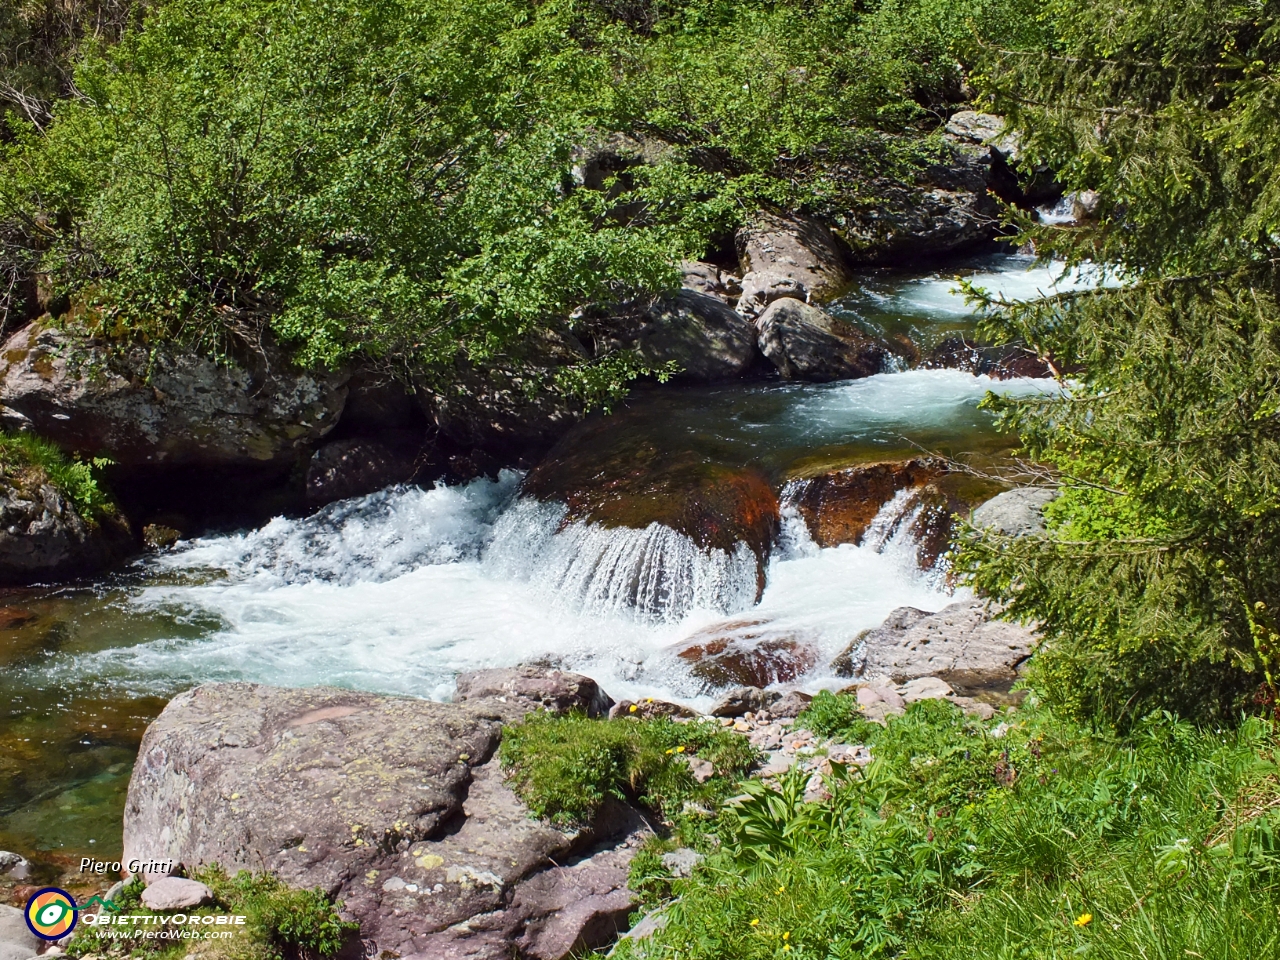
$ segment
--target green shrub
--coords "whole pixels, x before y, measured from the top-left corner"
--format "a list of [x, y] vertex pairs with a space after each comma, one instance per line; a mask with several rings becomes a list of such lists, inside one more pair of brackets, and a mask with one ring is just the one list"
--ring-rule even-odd
[[12, 484], [22, 487], [32, 487], [48, 481], [73, 504], [84, 519], [92, 522], [106, 513], [113, 513], [115, 508], [110, 498], [99, 485], [97, 472], [110, 462], [99, 458], [87, 462], [69, 457], [54, 445], [32, 434], [0, 434], [0, 470]]
[[[241, 871], [232, 877], [215, 864], [194, 872], [192, 877], [206, 884], [213, 893], [213, 904], [187, 912], [196, 915], [226, 913], [246, 915], [247, 920], [223, 954], [241, 960], [300, 960], [335, 956], [358, 929], [358, 924], [340, 919], [341, 903], [334, 903], [321, 889], [303, 890], [290, 888], [272, 874]], [[72, 958], [91, 955], [132, 956], [184, 953], [193, 941], [145, 940], [135, 941], [115, 938], [116, 928], [81, 925], [67, 948]], [[113, 901], [117, 913], [150, 916], [160, 913], [144, 907], [140, 897], [145, 886], [141, 877], [136, 875]]]
[[[514, 787], [536, 816], [563, 824], [588, 823], [608, 799], [640, 803], [669, 819], [679, 813], [685, 801], [709, 800], [721, 795], [749, 769], [756, 755], [745, 738], [704, 722], [676, 723], [667, 718], [596, 720], [577, 713], [562, 716], [534, 712], [523, 721], [504, 730], [500, 757]], [[684, 758], [696, 756], [713, 763], [715, 774], [707, 784], [696, 783]]]
[[869, 743], [881, 728], [873, 722], [866, 719], [859, 711], [856, 698], [848, 694], [837, 694], [825, 690], [819, 692], [810, 704], [797, 718], [796, 725], [809, 730], [822, 737], [857, 743]]
[[[76, 97], [58, 102], [46, 130], [25, 129], [0, 148], [0, 218], [37, 236], [14, 260], [84, 307], [82, 320], [110, 337], [177, 339], [217, 355], [257, 341], [267, 331], [292, 347], [301, 362], [336, 364], [356, 352], [446, 373], [461, 352], [482, 363], [537, 330], [574, 323], [580, 307], [611, 305], [676, 286], [679, 259], [703, 256], [760, 205], [818, 203], [841, 191], [840, 209], [875, 199], [882, 175], [909, 180], [937, 151], [938, 110], [958, 97], [962, 54], [976, 29], [1010, 41], [1042, 30], [1029, 0], [896, 0], [884, 3], [699, 0], [618, 5], [579, 0], [529, 4], [513, 0], [167, 0], [114, 46], [94, 45], [75, 69]], [[648, 138], [650, 161], [598, 190], [576, 189], [572, 171], [581, 150], [616, 133]], [[647, 368], [635, 354], [605, 354], [560, 385], [602, 397]], [[842, 175], [824, 173], [829, 158], [840, 159]]]
[[213, 865], [199, 872], [195, 877], [209, 886], [219, 904], [229, 911], [246, 914], [250, 936], [264, 946], [271, 957], [335, 956], [358, 927], [357, 923], [342, 920], [339, 915], [341, 904], [335, 903], [319, 888], [307, 890], [290, 888], [272, 874], [241, 871], [230, 878], [220, 867]]

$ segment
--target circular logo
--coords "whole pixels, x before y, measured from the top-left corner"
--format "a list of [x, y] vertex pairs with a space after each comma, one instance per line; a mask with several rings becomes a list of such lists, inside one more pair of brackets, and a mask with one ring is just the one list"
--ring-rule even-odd
[[28, 901], [25, 912], [26, 922], [31, 931], [39, 938], [51, 941], [60, 939], [72, 931], [77, 921], [77, 907], [73, 898], [66, 892], [57, 888], [48, 887], [38, 890]]

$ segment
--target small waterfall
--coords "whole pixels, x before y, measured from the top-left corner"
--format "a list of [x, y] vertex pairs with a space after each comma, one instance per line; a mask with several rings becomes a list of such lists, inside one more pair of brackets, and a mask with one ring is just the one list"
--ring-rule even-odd
[[518, 501], [499, 519], [483, 562], [495, 575], [528, 580], [543, 589], [558, 603], [594, 616], [629, 616], [647, 622], [677, 622], [696, 609], [726, 614], [746, 610], [756, 601], [758, 561], [746, 543], [738, 543], [732, 552], [716, 549], [704, 551], [686, 536], [656, 522], [641, 530], [579, 522], [564, 523], [565, 506], [526, 499]]
[[810, 480], [791, 480], [784, 485], [779, 498], [780, 530], [776, 553], [779, 559], [785, 560], [816, 556], [821, 548], [814, 540], [807, 524], [799, 509], [799, 501]]

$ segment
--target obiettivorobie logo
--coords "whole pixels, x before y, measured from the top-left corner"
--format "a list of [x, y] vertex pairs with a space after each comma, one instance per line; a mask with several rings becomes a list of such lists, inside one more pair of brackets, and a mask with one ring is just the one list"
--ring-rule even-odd
[[105, 911], [116, 912], [115, 904], [94, 895], [81, 908], [70, 894], [60, 888], [46, 887], [35, 892], [27, 902], [25, 913], [26, 924], [35, 936], [48, 941], [59, 940], [71, 933], [77, 923], [79, 911], [98, 904]]

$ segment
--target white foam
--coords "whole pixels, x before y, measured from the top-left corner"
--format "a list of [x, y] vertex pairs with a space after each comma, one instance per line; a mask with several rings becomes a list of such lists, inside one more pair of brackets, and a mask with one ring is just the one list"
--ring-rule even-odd
[[642, 529], [612, 528], [580, 522], [563, 525], [564, 507], [525, 499], [508, 511], [498, 523], [483, 562], [496, 576], [527, 580], [557, 606], [588, 615], [612, 618], [633, 618], [651, 622], [677, 623], [699, 608], [726, 614], [746, 609], [754, 602], [757, 590], [757, 558], [743, 542], [732, 551], [699, 549], [689, 538], [657, 522]]
[[[1061, 263], [1037, 264], [1034, 257], [1002, 257], [1001, 268], [965, 274], [964, 279], [1000, 298], [1015, 300], [1031, 300], [1041, 297], [1095, 286], [1105, 278], [1097, 268], [1089, 265], [1069, 270]], [[877, 297], [883, 309], [896, 309], [904, 313], [958, 318], [973, 315], [974, 307], [966, 304], [957, 275], [937, 273], [907, 282], [888, 297]]]

